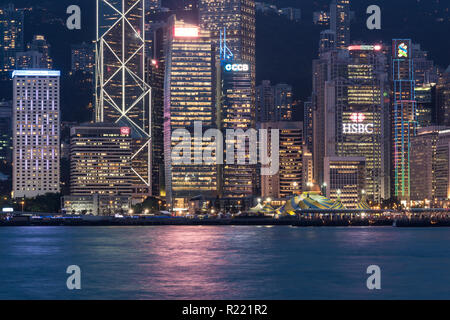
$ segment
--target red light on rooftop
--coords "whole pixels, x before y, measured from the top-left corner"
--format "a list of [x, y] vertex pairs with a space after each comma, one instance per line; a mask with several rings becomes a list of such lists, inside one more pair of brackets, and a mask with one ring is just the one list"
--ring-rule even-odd
[[174, 32], [174, 36], [177, 37], [190, 37], [195, 38], [199, 36], [199, 28], [197, 27], [175, 27]]

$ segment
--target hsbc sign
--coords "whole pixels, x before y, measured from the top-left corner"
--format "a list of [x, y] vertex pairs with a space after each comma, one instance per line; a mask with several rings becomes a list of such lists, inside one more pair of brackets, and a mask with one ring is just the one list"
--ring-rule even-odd
[[352, 122], [350, 123], [343, 123], [343, 133], [346, 134], [373, 134], [374, 130], [374, 126], [371, 122], [367, 124], [363, 123], [366, 117], [363, 113], [353, 113], [350, 117], [350, 118]]
[[233, 71], [237, 72], [242, 71], [249, 71], [249, 65], [247, 64], [232, 64], [230, 63], [225, 65], [225, 70], [228, 71]]
[[374, 125], [372, 124], [361, 124], [347, 123], [343, 123], [343, 133], [346, 134], [371, 134], [375, 131], [373, 129]]

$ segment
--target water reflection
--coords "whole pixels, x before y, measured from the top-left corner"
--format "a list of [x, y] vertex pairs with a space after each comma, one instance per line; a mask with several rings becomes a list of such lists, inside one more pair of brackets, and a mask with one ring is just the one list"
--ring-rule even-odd
[[[234, 227], [214, 226], [159, 226], [155, 227], [92, 227], [4, 228], [0, 230], [0, 299], [257, 299], [297, 299], [426, 298], [450, 298], [450, 292], [446, 286], [450, 281], [450, 247], [442, 245], [450, 240], [450, 228], [422, 229], [404, 229], [388, 227], [317, 228], [267, 227], [238, 226]], [[383, 271], [382, 291], [374, 294], [365, 288], [366, 268], [372, 264], [379, 264]], [[67, 290], [65, 286], [67, 265], [78, 264], [82, 270], [82, 291], [76, 292]]]

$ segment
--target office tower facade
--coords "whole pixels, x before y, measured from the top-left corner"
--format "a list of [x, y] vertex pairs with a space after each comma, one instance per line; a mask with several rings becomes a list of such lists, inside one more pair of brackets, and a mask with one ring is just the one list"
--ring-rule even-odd
[[49, 193], [60, 193], [60, 158], [59, 154], [60, 136], [60, 71], [31, 70], [13, 71], [13, 161], [14, 165], [13, 172], [13, 198], [19, 198], [23, 197], [30, 198]]
[[313, 159], [312, 154], [309, 150], [305, 144], [303, 147], [303, 159], [302, 174], [303, 178], [302, 187], [304, 191], [308, 191], [313, 186], [314, 182]]
[[273, 88], [269, 80], [263, 80], [261, 84], [256, 87], [256, 116], [257, 122], [267, 122], [271, 120], [274, 116], [273, 112], [274, 104], [274, 93]]
[[[369, 199], [379, 203], [384, 199], [389, 198], [389, 131], [390, 131], [388, 110], [389, 106], [387, 98], [389, 93], [388, 73], [386, 69], [387, 61], [386, 57], [381, 51], [382, 47], [378, 45], [372, 46], [356, 45], [348, 47], [349, 61], [347, 67], [347, 80], [344, 84], [338, 79], [328, 87], [334, 97], [330, 102], [335, 105], [337, 126], [336, 135], [336, 155], [340, 156], [359, 157], [365, 157], [365, 191]], [[326, 127], [327, 133], [330, 128]]]
[[39, 52], [41, 55], [40, 68], [46, 69], [50, 69], [49, 70], [53, 68], [53, 60], [51, 56], [51, 48], [50, 44], [46, 40], [45, 36], [41, 35], [35, 35], [32, 40], [32, 42], [27, 45], [27, 50], [30, 51]]
[[151, 160], [152, 184], [151, 195], [158, 197], [166, 197], [165, 186], [164, 150], [164, 75], [165, 69], [163, 57], [155, 57], [155, 59], [151, 59], [147, 65], [147, 83], [152, 87], [151, 96], [151, 115], [152, 119], [151, 140]]
[[[332, 79], [337, 76], [345, 78], [345, 67], [342, 66], [337, 69], [337, 63], [342, 59], [343, 53], [335, 50], [320, 54], [318, 59], [313, 60], [313, 87], [312, 91], [313, 125], [313, 150], [312, 150], [314, 162], [314, 179], [316, 183], [321, 184], [324, 182], [323, 166], [324, 157], [326, 156], [325, 131], [325, 117], [326, 113], [325, 98], [325, 85], [327, 81]], [[332, 60], [336, 63], [331, 64]]]
[[437, 144], [440, 131], [445, 130], [445, 127], [435, 127], [431, 126], [418, 129], [417, 135], [412, 138], [411, 143], [411, 155], [410, 159], [411, 165], [411, 201], [417, 201], [434, 200], [436, 193], [436, 182], [435, 178], [436, 166], [436, 158]]
[[275, 114], [275, 121], [288, 121], [292, 120], [293, 114], [293, 97], [292, 86], [285, 84], [278, 84], [274, 86], [274, 92]]
[[313, 23], [316, 25], [326, 26], [330, 26], [330, 12], [328, 11], [316, 11], [318, 12], [313, 12]]
[[441, 125], [450, 126], [450, 65], [443, 74], [439, 78], [438, 82], [436, 86], [435, 96], [436, 100], [436, 119], [438, 124]]
[[12, 105], [10, 101], [0, 101], [0, 162], [8, 163], [11, 164], [12, 156]]
[[431, 126], [438, 123], [436, 113], [436, 84], [423, 84], [415, 87], [415, 92], [417, 104], [416, 116], [417, 118], [417, 127], [420, 128]]
[[145, 0], [97, 0], [96, 74], [96, 122], [116, 123], [123, 127], [129, 127], [131, 131], [133, 156], [132, 157], [132, 170], [135, 180], [134, 187], [134, 194], [137, 201], [141, 200], [150, 194], [151, 184], [151, 156], [150, 143], [151, 137], [150, 96], [150, 89], [145, 80], [146, 65], [145, 34]]
[[95, 69], [95, 49], [94, 45], [90, 44], [84, 42], [84, 43], [76, 45], [72, 45], [71, 50], [71, 71], [74, 72], [79, 72], [77, 71], [85, 72], [93, 74]]
[[321, 31], [320, 35], [319, 48], [319, 53], [324, 53], [328, 51], [333, 50], [336, 48], [336, 34], [334, 31], [330, 30], [323, 30], [325, 31]]
[[422, 86], [426, 84], [436, 84], [438, 80], [438, 72], [437, 68], [434, 64], [433, 60], [430, 59], [428, 52], [422, 49], [420, 44], [412, 44], [412, 48], [411, 53], [414, 60], [414, 79], [416, 83], [416, 86]]
[[[261, 195], [265, 198], [269, 197], [274, 198], [286, 198], [298, 194], [303, 190], [303, 184], [305, 172], [303, 166], [303, 123], [295, 121], [280, 121], [278, 122], [265, 122], [260, 124], [261, 129], [265, 129], [269, 132], [274, 129], [279, 129], [279, 168], [277, 173], [273, 175], [267, 175], [261, 176]], [[271, 151], [269, 147], [269, 155]], [[269, 138], [271, 138], [269, 133]]]
[[435, 190], [434, 205], [437, 207], [449, 207], [450, 203], [449, 201], [450, 197], [450, 131], [447, 127], [447, 130], [443, 130], [439, 132], [438, 141], [436, 147], [436, 161], [434, 166], [435, 174], [434, 180], [435, 182]]
[[256, 87], [256, 109], [257, 113], [256, 118], [258, 122], [279, 121], [291, 121], [293, 114], [293, 99], [292, 86], [285, 84], [277, 84], [272, 86], [269, 80], [263, 80], [261, 84]]
[[4, 196], [11, 194], [12, 174], [12, 106], [12, 101], [0, 101], [0, 194]]
[[[195, 126], [202, 133], [210, 128], [215, 127], [216, 121], [216, 114], [214, 98], [215, 87], [214, 82], [214, 55], [209, 31], [204, 30], [195, 25], [188, 24], [171, 16], [167, 27], [165, 53], [164, 110], [164, 150], [166, 193], [167, 203], [176, 208], [186, 208], [189, 198], [202, 194], [206, 196], [215, 196], [217, 192], [217, 169], [214, 159], [203, 159], [204, 161], [208, 160], [209, 164], [198, 163], [193, 157], [200, 152], [206, 153], [212, 148], [213, 138], [204, 138], [200, 141], [194, 138]], [[181, 160], [178, 154], [174, 155], [172, 151], [180, 142], [180, 136], [173, 136], [173, 132], [178, 129], [191, 136], [190, 155], [184, 153], [180, 156], [189, 157], [189, 161]]]
[[16, 53], [24, 50], [24, 14], [23, 10], [15, 9], [13, 3], [0, 8], [0, 77], [7, 80], [11, 76], [10, 72], [15, 69], [15, 61]]
[[328, 170], [324, 165], [324, 157], [364, 157], [366, 172], [365, 176], [366, 182], [365, 189], [368, 197], [379, 203], [383, 199], [389, 198], [389, 142], [388, 85], [388, 78], [386, 66], [386, 58], [380, 45], [354, 45], [345, 50], [334, 50], [321, 54], [320, 59], [314, 61], [313, 82], [313, 137], [315, 181], [319, 184], [324, 183], [324, 172]]
[[331, 30], [335, 33], [336, 37], [336, 48], [344, 49], [350, 45], [350, 0], [333, 0], [330, 6], [330, 22]]
[[308, 150], [311, 151], [313, 150], [313, 105], [310, 97], [307, 102], [306, 100], [303, 107], [304, 109], [304, 136], [305, 144]]
[[335, 201], [340, 199], [345, 208], [350, 209], [356, 209], [359, 201], [361, 200], [365, 190], [364, 188], [366, 179], [365, 158], [361, 157], [325, 157], [325, 183], [323, 186], [324, 194], [330, 199]]
[[407, 39], [394, 39], [392, 46], [392, 104], [391, 112], [392, 130], [391, 134], [392, 142], [392, 149], [391, 153], [392, 161], [391, 167], [392, 171], [391, 192], [393, 196], [401, 200], [409, 200], [410, 196], [410, 156], [411, 138], [416, 134], [417, 124], [417, 103], [415, 99], [414, 65], [411, 50], [411, 40]]
[[147, 10], [151, 10], [156, 11], [160, 9], [161, 9], [161, 0], [145, 0], [146, 4], [146, 6]]
[[16, 54], [15, 69], [18, 70], [39, 69], [47, 69], [47, 65], [42, 63], [43, 59], [42, 58], [42, 53], [41, 53], [37, 51], [27, 51], [23, 52], [17, 52]]
[[[227, 45], [233, 54], [235, 59], [249, 63], [251, 67], [253, 81], [255, 81], [255, 41], [256, 37], [255, 4], [255, 0], [230, 0], [226, 1], [220, 0], [199, 0], [198, 6], [199, 6], [200, 25], [202, 29], [207, 30], [211, 32], [212, 44], [216, 50], [216, 61], [220, 56], [220, 48], [221, 32], [226, 31], [226, 35]], [[253, 82], [253, 89], [255, 86], [255, 82]]]
[[130, 128], [108, 123], [94, 123], [70, 127], [70, 195], [64, 196], [62, 200], [64, 211], [69, 214], [113, 215], [119, 213], [127, 213], [131, 202], [133, 175], [131, 168], [132, 148], [132, 140], [130, 136]]
[[246, 155], [246, 164], [238, 164], [237, 153], [233, 151], [234, 155], [229, 163], [226, 154], [226, 150], [224, 150], [224, 162], [223, 166], [218, 166], [218, 176], [219, 194], [225, 198], [237, 198], [250, 197], [256, 193], [256, 165], [249, 164], [250, 144], [250, 137], [230, 137], [226, 136], [227, 130], [242, 130], [242, 134], [248, 130], [256, 127], [255, 120], [255, 112], [252, 95], [252, 78], [250, 64], [236, 60], [221, 60], [217, 65], [217, 69], [218, 73], [217, 78], [217, 126], [225, 136], [224, 145], [234, 145], [236, 149], [240, 146], [244, 146]]
[[131, 162], [132, 152], [131, 147], [130, 128], [113, 124], [101, 123], [95, 123], [72, 127], [70, 131], [71, 138], [70, 145], [70, 159], [71, 163], [70, 178], [70, 191], [71, 195], [81, 196], [97, 194], [106, 195], [120, 195], [131, 196], [132, 192], [132, 179]]

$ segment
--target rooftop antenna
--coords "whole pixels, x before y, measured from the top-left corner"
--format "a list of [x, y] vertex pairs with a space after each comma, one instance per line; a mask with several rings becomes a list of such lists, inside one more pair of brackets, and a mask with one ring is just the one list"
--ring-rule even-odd
[[227, 61], [231, 61], [234, 60], [234, 55], [230, 49], [228, 47], [226, 41], [227, 41], [226, 36], [226, 27], [224, 27], [223, 32], [221, 29], [220, 34], [220, 56], [221, 60]]

